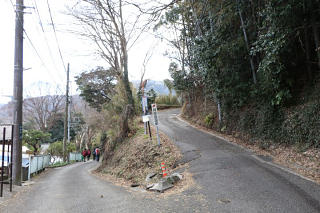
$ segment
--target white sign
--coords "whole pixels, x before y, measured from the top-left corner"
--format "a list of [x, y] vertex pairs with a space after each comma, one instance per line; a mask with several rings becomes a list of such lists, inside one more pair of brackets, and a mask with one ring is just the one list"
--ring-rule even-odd
[[148, 122], [150, 120], [149, 115], [145, 115], [141, 117], [143, 118], [143, 121], [144, 123]]
[[159, 147], [160, 145], [160, 139], [158, 125], [158, 121], [157, 108], [156, 104], [152, 104], [152, 112], [154, 119], [154, 123], [156, 127], [157, 137]]
[[148, 97], [144, 96], [142, 98], [142, 108], [144, 112], [147, 110], [148, 110], [147, 98]]
[[157, 108], [156, 104], [152, 104], [152, 112], [154, 119], [154, 124], [157, 125], [158, 125], [158, 121]]

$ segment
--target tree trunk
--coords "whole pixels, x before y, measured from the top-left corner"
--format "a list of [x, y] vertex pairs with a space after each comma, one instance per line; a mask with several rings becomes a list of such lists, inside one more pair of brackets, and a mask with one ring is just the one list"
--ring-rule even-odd
[[119, 3], [119, 10], [120, 14], [119, 15], [121, 27], [121, 32], [119, 36], [121, 40], [121, 48], [123, 56], [122, 60], [123, 66], [123, 81], [126, 93], [128, 104], [130, 104], [134, 110], [134, 101], [131, 90], [128, 77], [128, 57], [127, 40], [125, 32], [124, 25], [122, 10], [122, 0], [120, 0]]
[[129, 80], [128, 77], [128, 59], [127, 50], [124, 50], [124, 54], [123, 58], [124, 64], [123, 83], [125, 88], [128, 104], [132, 105], [133, 109], [134, 107], [134, 102], [131, 89], [130, 86]]
[[252, 73], [253, 81], [255, 85], [257, 82], [256, 78], [256, 74], [253, 60], [252, 56], [249, 53], [249, 44], [246, 31], [243, 19], [242, 14], [240, 10], [240, 5], [238, 0], [238, 12], [240, 19], [243, 32], [246, 45], [246, 49], [247, 48], [250, 59], [250, 65]]
[[308, 30], [306, 24], [304, 26], [304, 34], [305, 46], [306, 58], [306, 62], [308, 75], [308, 79], [311, 80], [312, 78], [312, 73], [310, 61], [311, 61], [310, 58], [310, 45], [309, 41]]
[[124, 138], [126, 137], [129, 132], [130, 128], [129, 130], [129, 124], [128, 124], [130, 116], [134, 113], [132, 113], [133, 109], [132, 106], [129, 104], [128, 106], [127, 104], [121, 116], [120, 133], [119, 138], [123, 139]]
[[221, 106], [220, 101], [221, 100], [217, 99], [217, 103], [218, 113], [219, 125], [221, 123], [222, 119], [221, 110]]
[[315, 48], [316, 46], [315, 50], [317, 53], [318, 61], [317, 65], [318, 63], [318, 67], [320, 70], [320, 46], [319, 42], [320, 44], [319, 37], [319, 32], [317, 24], [314, 22], [312, 23], [313, 33], [315, 44]]
[[[304, 20], [304, 41], [305, 45], [306, 59], [306, 63], [308, 75], [308, 79], [311, 80], [312, 80], [312, 73], [311, 66], [310, 61], [311, 63], [310, 50], [310, 45], [308, 31], [308, 22], [306, 18]], [[306, 10], [307, 6], [307, 2], [308, 1], [304, 0], [303, 10], [305, 17], [307, 14]]]

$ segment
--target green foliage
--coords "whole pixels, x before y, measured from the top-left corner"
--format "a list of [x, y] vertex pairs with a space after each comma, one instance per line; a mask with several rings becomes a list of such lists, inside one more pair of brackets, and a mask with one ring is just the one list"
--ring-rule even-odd
[[150, 100], [151, 103], [155, 103], [155, 101], [158, 95], [157, 94], [153, 88], [152, 88], [146, 93], [148, 97], [148, 103]]
[[53, 168], [65, 166], [71, 164], [68, 162], [57, 162], [53, 164], [48, 167]]
[[288, 117], [283, 124], [282, 128], [284, 133], [283, 141], [289, 144], [299, 144], [303, 148], [313, 147], [320, 148], [320, 134], [319, 130], [320, 126], [319, 119], [320, 121], [320, 115], [319, 110], [320, 104], [319, 100], [314, 102], [310, 102], [302, 106], [297, 109], [291, 114]]
[[205, 120], [204, 121], [207, 127], [211, 128], [212, 127], [214, 123], [214, 119], [216, 118], [215, 114], [211, 112], [210, 114], [209, 112], [209, 114], [205, 116]]
[[168, 79], [166, 79], [163, 81], [165, 85], [168, 89], [169, 90], [169, 94], [171, 97], [172, 93], [173, 88], [174, 90], [174, 85], [172, 81]]
[[50, 134], [49, 133], [45, 133], [39, 130], [35, 130], [34, 129], [30, 130], [24, 130], [23, 133], [23, 143], [29, 148], [36, 154], [38, 154], [42, 142], [43, 143], [48, 142], [50, 138]]
[[[63, 142], [61, 141], [57, 141], [55, 142], [50, 144], [49, 148], [46, 151], [46, 153], [52, 155], [50, 156], [59, 157], [63, 157]], [[76, 147], [75, 143], [67, 143], [67, 153], [71, 152], [75, 152], [76, 151]]]
[[180, 104], [177, 97], [175, 96], [165, 95], [161, 95], [157, 97], [155, 101], [158, 104], [173, 105], [178, 105]]
[[108, 138], [107, 136], [108, 136], [106, 132], [103, 132], [100, 136], [100, 142], [99, 146], [101, 147], [105, 147], [106, 142], [107, 144]]
[[49, 142], [61, 141], [63, 140], [64, 134], [64, 116], [61, 112], [53, 122], [52, 120], [52, 125], [50, 129], [48, 129], [48, 131], [51, 135], [51, 141]]
[[[50, 122], [52, 123], [51, 127], [47, 130], [51, 135], [51, 137], [50, 142], [61, 141], [63, 140], [64, 136], [64, 115], [61, 113], [57, 115], [55, 120]], [[71, 119], [72, 124], [70, 128], [70, 139], [73, 140], [74, 140], [75, 136], [80, 132], [82, 128], [85, 123], [83, 116], [81, 113], [71, 113]]]
[[55, 142], [50, 144], [48, 149], [46, 150], [47, 154], [51, 154], [49, 155], [54, 156], [62, 157], [63, 155], [63, 145], [62, 141], [57, 141]]
[[[308, 128], [308, 124], [314, 127], [317, 116], [312, 117], [312, 113], [317, 114], [314, 108], [318, 105], [314, 103], [292, 114], [295, 116], [288, 118], [286, 113], [295, 103], [299, 98], [303, 89], [313, 88], [314, 82], [314, 77], [319, 75], [316, 63], [312, 64], [311, 61], [320, 62], [320, 58], [312, 48], [316, 46], [320, 35], [312, 26], [316, 24], [319, 32], [320, 8], [320, 0], [310, 1], [289, 0], [285, 1], [274, 0], [266, 1], [246, 1], [242, 0], [234, 1], [209, 1], [201, 0], [192, 2], [184, 0], [175, 3], [169, 9], [155, 28], [166, 27], [166, 31], [171, 30], [178, 36], [174, 38], [169, 38], [173, 50], [168, 54], [172, 61], [169, 67], [169, 72], [173, 80], [174, 88], [182, 93], [185, 100], [190, 106], [198, 104], [199, 99], [209, 98], [213, 102], [221, 104], [223, 122], [219, 126], [225, 125], [227, 131], [239, 130], [257, 138], [269, 141], [291, 143], [305, 143], [314, 146], [318, 146], [319, 140], [315, 128]], [[213, 126], [211, 116], [207, 115], [205, 119], [206, 125]], [[267, 147], [270, 142], [265, 142], [262, 146]], [[255, 83], [253, 75], [257, 79]]]
[[90, 106], [100, 111], [102, 107], [102, 105], [110, 101], [114, 92], [114, 90], [116, 79], [116, 72], [111, 69], [107, 70], [102, 67], [97, 67], [97, 68], [88, 72], [84, 72], [80, 74], [80, 75], [76, 77], [76, 82], [80, 91], [80, 96], [84, 98], [85, 101], [89, 103]]

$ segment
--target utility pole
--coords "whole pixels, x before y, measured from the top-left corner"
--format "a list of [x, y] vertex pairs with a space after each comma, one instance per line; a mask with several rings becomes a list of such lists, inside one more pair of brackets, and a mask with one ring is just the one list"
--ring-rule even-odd
[[68, 133], [67, 142], [70, 143], [70, 127], [71, 113], [72, 98], [72, 96], [70, 96], [69, 100], [70, 98], [70, 100], [68, 108]]
[[13, 167], [12, 171], [13, 177], [13, 181], [14, 185], [21, 185], [22, 161], [22, 115], [23, 93], [23, 11], [24, 9], [23, 0], [16, 0], [16, 8], [15, 31], [15, 41], [14, 64], [14, 77], [13, 100], [14, 107], [13, 116], [13, 122], [14, 126], [13, 137]]
[[63, 161], [66, 162], [67, 158], [67, 152], [66, 145], [68, 134], [68, 116], [69, 100], [69, 64], [68, 62], [67, 72], [67, 76], [66, 93], [66, 97], [65, 114], [64, 127], [64, 131], [63, 148]]

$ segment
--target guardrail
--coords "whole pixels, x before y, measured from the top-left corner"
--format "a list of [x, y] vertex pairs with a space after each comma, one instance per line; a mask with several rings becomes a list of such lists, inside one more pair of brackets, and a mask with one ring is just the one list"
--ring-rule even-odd
[[30, 176], [35, 173], [42, 170], [47, 167], [49, 166], [51, 160], [51, 156], [49, 155], [39, 155], [35, 156], [30, 156], [29, 159], [28, 177], [29, 181], [30, 180]]
[[82, 157], [81, 153], [69, 153], [69, 161], [82, 161]]

